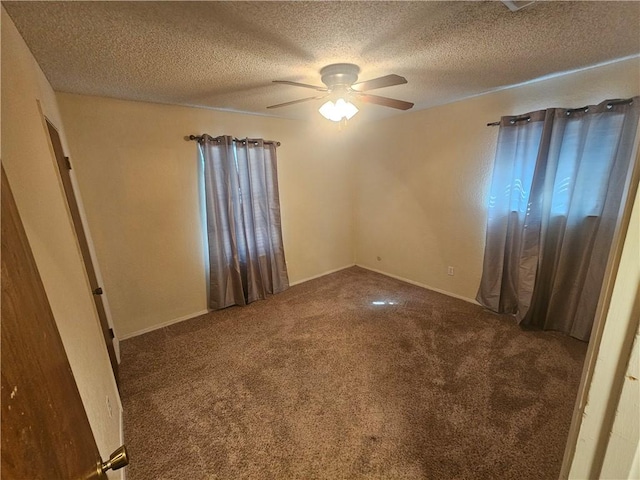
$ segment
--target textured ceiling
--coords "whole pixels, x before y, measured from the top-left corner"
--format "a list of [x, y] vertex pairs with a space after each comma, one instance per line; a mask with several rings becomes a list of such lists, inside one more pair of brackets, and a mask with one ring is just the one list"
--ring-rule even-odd
[[[299, 119], [315, 114], [319, 101], [267, 111], [266, 106], [315, 95], [312, 90], [270, 83], [274, 78], [321, 85], [319, 70], [329, 63], [348, 62], [361, 66], [360, 81], [392, 73], [406, 77], [409, 83], [370, 92], [416, 103], [415, 109], [425, 108], [547, 75], [640, 53], [640, 2], [538, 2], [515, 13], [499, 2], [133, 2], [2, 2], [55, 90], [144, 101], [210, 107]], [[378, 118], [403, 112], [371, 104], [361, 106], [362, 116]]]

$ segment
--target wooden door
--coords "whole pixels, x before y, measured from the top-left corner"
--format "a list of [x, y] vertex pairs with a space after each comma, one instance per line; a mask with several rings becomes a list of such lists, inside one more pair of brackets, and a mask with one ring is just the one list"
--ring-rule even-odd
[[118, 380], [118, 365], [114, 347], [112, 333], [109, 327], [105, 309], [102, 299], [102, 288], [98, 283], [96, 272], [91, 257], [88, 243], [82, 222], [79, 209], [71, 181], [70, 172], [71, 166], [69, 160], [64, 154], [60, 138], [57, 130], [47, 119], [47, 125], [55, 155], [58, 168], [64, 188], [66, 198], [70, 211], [81, 252], [93, 295], [95, 305], [114, 374], [117, 382]]
[[100, 456], [51, 310], [3, 168], [1, 190], [1, 294], [2, 318], [1, 327], [1, 467], [2, 479], [98, 479], [107, 477], [96, 472]]

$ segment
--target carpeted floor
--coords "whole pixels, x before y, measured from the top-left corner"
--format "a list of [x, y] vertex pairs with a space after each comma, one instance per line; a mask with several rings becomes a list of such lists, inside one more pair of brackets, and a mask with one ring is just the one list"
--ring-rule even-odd
[[557, 479], [587, 344], [553, 332], [523, 331], [510, 320], [486, 312], [480, 307], [355, 267], [293, 287], [281, 294], [243, 308], [232, 307], [122, 342], [121, 389], [124, 411], [125, 440], [131, 457], [127, 480], [184, 479]]

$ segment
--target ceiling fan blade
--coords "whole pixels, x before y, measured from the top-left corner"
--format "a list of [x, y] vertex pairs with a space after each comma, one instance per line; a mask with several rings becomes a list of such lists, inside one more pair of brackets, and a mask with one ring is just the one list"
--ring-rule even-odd
[[361, 93], [357, 93], [355, 98], [367, 103], [371, 103], [379, 105], [393, 108], [402, 110], [406, 110], [411, 109], [414, 105], [413, 103], [395, 99], [373, 95]]
[[403, 77], [395, 74], [391, 74], [385, 76], [357, 83], [351, 86], [351, 89], [357, 91], [362, 92], [370, 90], [375, 89], [397, 85], [406, 84], [407, 80]]
[[280, 80], [274, 80], [273, 83], [283, 84], [301, 87], [314, 89], [318, 91], [326, 92], [329, 90], [325, 87], [322, 87], [306, 84], [296, 82]]
[[328, 95], [320, 95], [322, 96], [309, 97], [292, 101], [274, 105], [272, 105], [265, 108], [269, 109], [278, 108], [308, 101], [313, 100], [321, 99], [327, 96]]

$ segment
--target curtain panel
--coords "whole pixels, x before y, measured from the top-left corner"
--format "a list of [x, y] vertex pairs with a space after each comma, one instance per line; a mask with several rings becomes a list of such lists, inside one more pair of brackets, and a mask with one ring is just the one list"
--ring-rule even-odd
[[477, 299], [482, 305], [498, 313], [514, 314], [520, 324], [561, 331], [581, 340], [589, 340], [615, 229], [621, 212], [623, 197], [633, 164], [632, 156], [640, 111], [640, 96], [624, 102], [613, 100], [578, 109], [555, 108], [534, 112], [518, 117], [502, 117], [489, 199], [487, 233], [482, 277]]
[[204, 189], [209, 258], [209, 301], [211, 309], [219, 309], [234, 305], [243, 305], [287, 289], [289, 285], [282, 238], [277, 172], [276, 146], [259, 139], [247, 139], [237, 142], [230, 135], [214, 138], [204, 135], [198, 141], [204, 175]]

